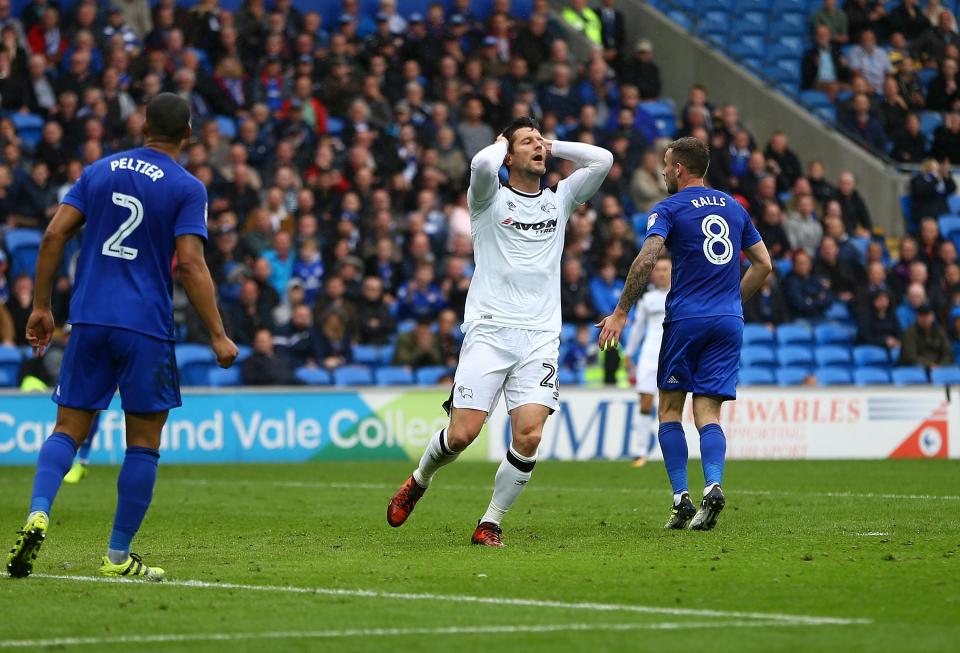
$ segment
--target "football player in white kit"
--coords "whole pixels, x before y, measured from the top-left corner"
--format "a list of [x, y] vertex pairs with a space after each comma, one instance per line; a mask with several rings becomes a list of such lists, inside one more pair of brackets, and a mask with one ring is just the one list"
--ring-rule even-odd
[[[651, 273], [651, 285], [636, 305], [633, 324], [624, 351], [628, 371], [636, 373], [635, 387], [639, 394], [640, 413], [636, 431], [637, 440], [631, 442], [630, 453], [635, 456], [634, 466], [639, 467], [646, 463], [646, 457], [650, 450], [650, 442], [655, 440], [656, 431], [652, 413], [655, 399], [658, 395], [657, 380], [658, 363], [663, 330], [666, 298], [670, 288], [671, 272], [671, 262], [669, 258], [660, 258]], [[640, 351], [639, 361], [634, 366], [634, 357], [639, 347]]]
[[[450, 424], [431, 438], [416, 470], [401, 486], [387, 507], [387, 523], [396, 528], [405, 522], [439, 468], [450, 463], [473, 442], [503, 393], [511, 420], [512, 442], [496, 474], [493, 497], [472, 536], [473, 544], [502, 547], [500, 521], [531, 477], [543, 427], [547, 417], [559, 406], [558, 366], [560, 323], [560, 273], [566, 224], [573, 210], [596, 194], [613, 163], [611, 152], [592, 145], [544, 139], [534, 118], [518, 118], [490, 145], [473, 157], [468, 198], [476, 268], [468, 293], [463, 328], [465, 335], [451, 397], [444, 406], [450, 416]], [[540, 188], [550, 156], [572, 161], [578, 168], [553, 188]], [[509, 172], [509, 182], [502, 186], [497, 173], [504, 164]]]

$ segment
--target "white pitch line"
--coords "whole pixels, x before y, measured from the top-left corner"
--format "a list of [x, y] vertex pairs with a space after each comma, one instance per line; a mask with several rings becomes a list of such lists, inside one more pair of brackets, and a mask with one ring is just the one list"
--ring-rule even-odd
[[[214, 589], [227, 589], [260, 592], [272, 592], [409, 601], [432, 601], [450, 603], [486, 604], [500, 606], [516, 606], [599, 612], [621, 612], [696, 617], [734, 618], [786, 622], [801, 625], [848, 625], [873, 623], [868, 619], [824, 617], [775, 613], [663, 607], [628, 604], [616, 604], [585, 602], [568, 602], [512, 597], [493, 597], [470, 595], [449, 595], [426, 593], [385, 592], [376, 590], [257, 585], [230, 583], [214, 583], [196, 580], [168, 580], [161, 583], [148, 585]], [[46, 574], [34, 574], [33, 578], [39, 578], [80, 582], [130, 584], [130, 580], [101, 577]]]
[[[232, 481], [207, 479], [165, 479], [162, 483], [208, 485], [228, 484], [233, 485], [252, 484], [294, 488], [339, 489], [392, 490], [399, 486], [379, 483], [344, 482], [279, 481], [253, 480]], [[729, 493], [742, 495], [807, 497], [884, 499], [960, 501], [960, 495], [942, 495], [840, 492], [800, 492], [761, 490], [741, 490], [734, 488]], [[537, 485], [533, 484], [527, 487], [525, 491], [556, 492], [560, 491], [577, 492], [622, 493], [647, 493], [664, 494], [664, 490], [652, 488], [597, 487]], [[488, 486], [455, 484], [443, 485], [438, 483], [438, 487], [452, 491], [471, 491], [488, 490]]]
[[13, 640], [0, 640], [0, 648], [34, 648], [60, 646], [163, 643], [180, 642], [253, 640], [266, 639], [323, 639], [365, 637], [396, 637], [422, 635], [454, 635], [542, 633], [597, 631], [677, 630], [713, 628], [751, 628], [805, 626], [811, 624], [800, 624], [754, 621], [736, 622], [664, 622], [642, 623], [579, 623], [563, 624], [420, 628], [358, 629], [315, 631], [280, 631], [253, 633], [196, 633], [116, 636], [110, 637], [67, 637], [43, 639]]

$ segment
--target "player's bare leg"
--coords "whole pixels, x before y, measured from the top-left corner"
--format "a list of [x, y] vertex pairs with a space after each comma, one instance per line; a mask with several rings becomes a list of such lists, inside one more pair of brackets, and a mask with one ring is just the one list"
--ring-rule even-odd
[[[653, 419], [652, 413], [653, 409], [654, 399], [653, 395], [645, 393], [639, 393], [639, 408], [640, 412], [637, 430], [639, 432], [640, 442], [642, 446], [646, 447], [650, 436]], [[634, 459], [632, 466], [636, 468], [645, 466], [647, 462], [647, 458], [646, 454], [641, 454]]]
[[496, 473], [493, 496], [489, 505], [472, 536], [472, 543], [481, 545], [498, 547], [502, 546], [500, 523], [504, 515], [511, 507], [531, 478], [544, 425], [549, 413], [549, 408], [540, 404], [527, 404], [515, 408], [511, 413], [512, 443]]
[[387, 520], [391, 527], [399, 527], [406, 521], [417, 503], [429, 486], [434, 475], [440, 468], [453, 462], [478, 436], [483, 426], [487, 413], [480, 410], [451, 407], [451, 423], [431, 438], [417, 468], [395, 493], [387, 507]]
[[695, 514], [696, 510], [689, 495], [687, 477], [688, 448], [681, 421], [687, 393], [683, 390], [668, 391], [660, 390], [659, 417], [660, 422], [659, 433], [659, 441], [666, 469], [672, 485], [674, 496], [670, 517], [663, 528], [670, 529], [685, 529]]
[[32, 573], [34, 561], [47, 534], [50, 510], [64, 477], [70, 469], [78, 447], [86, 439], [97, 412], [60, 406], [58, 410], [54, 433], [44, 442], [39, 455], [31, 500], [30, 512], [24, 526], [18, 533], [18, 537], [7, 558], [7, 571], [12, 577], [24, 577]]
[[694, 395], [693, 402], [695, 423], [700, 434], [701, 458], [705, 484], [701, 506], [687, 528], [694, 530], [710, 530], [714, 528], [718, 517], [725, 505], [725, 498], [721, 488], [722, 477], [726, 446], [725, 438], [719, 422], [722, 399], [705, 395]]

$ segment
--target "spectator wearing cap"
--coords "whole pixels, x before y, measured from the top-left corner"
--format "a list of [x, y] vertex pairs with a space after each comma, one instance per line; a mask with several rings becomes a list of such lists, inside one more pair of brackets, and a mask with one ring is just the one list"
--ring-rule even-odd
[[866, 29], [861, 34], [859, 44], [852, 47], [849, 54], [849, 65], [851, 69], [863, 75], [874, 93], [878, 93], [882, 90], [885, 77], [891, 70], [891, 64], [889, 56], [884, 48], [877, 46], [877, 38], [872, 30]]
[[904, 331], [898, 366], [920, 365], [928, 370], [947, 365], [951, 365], [954, 361], [950, 342], [945, 331], [936, 322], [934, 312], [930, 304], [924, 302], [916, 308], [916, 321]]
[[930, 152], [930, 156], [940, 161], [948, 161], [950, 165], [960, 164], [960, 112], [952, 111], [946, 114], [943, 125], [936, 128], [934, 132], [933, 141]]
[[357, 303], [357, 315], [358, 329], [357, 340], [360, 344], [381, 346], [389, 343], [390, 339], [396, 332], [396, 322], [384, 297], [382, 280], [376, 276], [368, 276], [363, 279], [361, 289], [360, 298]]
[[569, 28], [581, 34], [595, 45], [599, 46], [603, 45], [601, 20], [594, 10], [587, 7], [587, 0], [569, 0], [569, 5], [561, 13], [561, 17]]
[[416, 369], [423, 367], [444, 365], [441, 349], [441, 345], [437, 334], [433, 331], [431, 318], [424, 316], [417, 319], [416, 327], [400, 335], [397, 340], [393, 363], [395, 365], [406, 366]]
[[910, 180], [910, 193], [912, 213], [916, 218], [936, 217], [950, 212], [947, 199], [957, 191], [957, 186], [949, 172], [942, 170], [940, 163], [934, 157], [922, 160], [921, 171]]
[[902, 330], [895, 314], [891, 307], [891, 297], [887, 290], [881, 288], [869, 293], [869, 305], [859, 317], [857, 335], [857, 344], [878, 346], [890, 350], [899, 347]]
[[801, 66], [801, 89], [806, 90], [815, 89], [825, 92], [833, 102], [838, 92], [846, 88], [849, 77], [849, 71], [845, 59], [841, 56], [838, 46], [832, 41], [830, 28], [823, 23], [815, 27], [812, 47], [804, 53]]

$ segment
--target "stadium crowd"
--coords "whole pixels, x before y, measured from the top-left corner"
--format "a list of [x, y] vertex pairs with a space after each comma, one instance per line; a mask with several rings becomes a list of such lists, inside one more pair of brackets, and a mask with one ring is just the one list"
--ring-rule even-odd
[[[40, 233], [85, 164], [143, 142], [143, 102], [167, 89], [191, 102], [194, 134], [182, 163], [209, 188], [208, 259], [229, 336], [254, 351], [241, 366], [244, 384], [292, 383], [295, 368], [333, 369], [354, 362], [357, 346], [386, 347], [395, 366], [453, 368], [457, 360], [463, 309], [474, 263], [466, 198], [470, 159], [515, 115], [533, 115], [541, 120], [545, 137], [601, 144], [614, 152], [615, 163], [599, 194], [572, 217], [567, 234], [561, 284], [565, 329], [561, 365], [580, 371], [598, 358], [588, 325], [612, 310], [645, 231], [647, 210], [667, 194], [660, 168], [665, 139], [643, 107], [660, 95], [659, 73], [649, 40], [627, 45], [622, 15], [611, 0], [592, 10], [581, 0], [555, 16], [538, 0], [526, 20], [510, 13], [510, 0], [494, 0], [490, 15], [475, 15], [468, 0], [431, 4], [426, 14], [399, 14], [394, 0], [381, 0], [378, 14], [360, 12], [357, 0], [342, 0], [342, 12], [331, 25], [316, 12], [300, 13], [289, 0], [246, 0], [236, 13], [204, 0], [188, 8], [169, 0], [113, 0], [108, 8], [86, 0], [61, 13], [53, 0], [34, 0], [15, 16], [9, 0], [0, 0], [0, 214], [4, 219], [5, 251], [0, 254], [0, 342], [24, 346], [24, 325], [31, 309], [32, 264], [23, 234]], [[800, 162], [781, 131], [761, 145], [739, 119], [736, 105], [714, 106], [706, 87], [697, 85], [680, 111], [675, 134], [699, 137], [712, 145], [709, 183], [738, 197], [754, 218], [779, 270], [746, 309], [746, 320], [776, 326], [798, 318], [815, 322], [838, 317], [859, 325], [857, 340], [899, 352], [900, 363], [933, 366], [952, 362], [960, 315], [960, 267], [954, 242], [940, 238], [937, 219], [955, 187], [940, 162], [960, 145], [960, 113], [950, 114], [946, 154], [927, 161], [912, 185], [917, 234], [905, 238], [892, 258], [848, 172], [828, 181], [820, 161]], [[202, 344], [207, 336], [181, 288], [174, 287], [175, 319], [180, 341]], [[55, 316], [66, 322], [74, 267], [66, 263], [55, 289]], [[597, 44], [588, 60], [576, 59], [564, 37], [564, 23]], [[551, 185], [570, 172], [567, 161], [552, 160], [544, 184]], [[869, 112], [887, 102], [869, 90], [854, 97], [855, 112], [866, 96]], [[830, 49], [852, 37], [846, 28], [830, 32]], [[612, 383], [616, 366], [607, 365], [606, 380]]]

